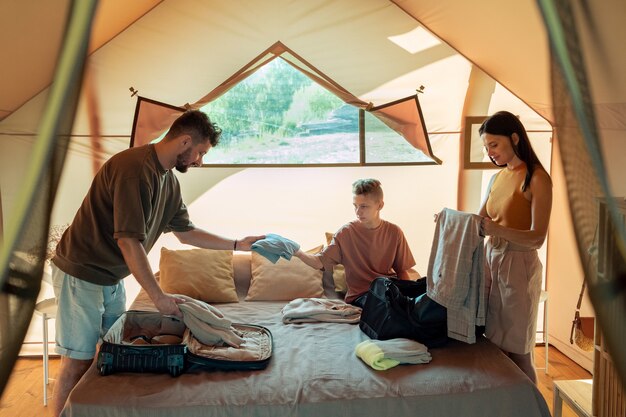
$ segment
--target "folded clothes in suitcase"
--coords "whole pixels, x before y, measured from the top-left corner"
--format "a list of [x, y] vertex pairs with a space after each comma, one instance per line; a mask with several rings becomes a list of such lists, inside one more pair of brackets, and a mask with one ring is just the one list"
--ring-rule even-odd
[[232, 328], [245, 342], [238, 348], [223, 344], [210, 346], [199, 342], [187, 328], [183, 341], [187, 349], [186, 361], [188, 368], [211, 370], [257, 370], [266, 368], [270, 360], [272, 354], [273, 342], [271, 332], [265, 327], [249, 324], [233, 323]]
[[101, 375], [108, 375], [115, 372], [150, 372], [163, 373], [168, 372], [173, 376], [177, 376], [189, 369], [220, 370], [253, 370], [265, 368], [271, 358], [273, 347], [272, 333], [267, 328], [255, 325], [234, 323], [231, 328], [245, 340], [240, 347], [236, 348], [223, 344], [211, 346], [200, 343], [180, 319], [170, 316], [164, 316], [157, 312], [129, 311], [122, 315], [105, 335], [98, 354], [97, 365]]

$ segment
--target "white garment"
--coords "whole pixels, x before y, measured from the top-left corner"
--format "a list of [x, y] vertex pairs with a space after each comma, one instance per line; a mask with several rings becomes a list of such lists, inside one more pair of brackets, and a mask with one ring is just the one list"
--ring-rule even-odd
[[216, 308], [211, 305], [184, 295], [176, 295], [186, 300], [185, 302], [178, 305], [183, 315], [183, 321], [197, 340], [206, 345], [212, 346], [225, 343], [233, 347], [238, 348], [243, 344], [244, 340], [231, 326], [231, 321], [225, 318], [223, 314]]
[[347, 303], [341, 300], [316, 298], [300, 298], [290, 301], [281, 311], [283, 316], [282, 319], [283, 323], [328, 322], [338, 322], [355, 324], [359, 322], [361, 314], [361, 308]]
[[475, 343], [475, 325], [485, 325], [486, 309], [486, 304], [484, 272], [484, 238], [481, 234], [481, 216], [445, 208], [438, 216], [428, 267], [427, 280], [427, 295], [432, 299], [447, 308], [447, 315], [448, 337], [468, 343]]

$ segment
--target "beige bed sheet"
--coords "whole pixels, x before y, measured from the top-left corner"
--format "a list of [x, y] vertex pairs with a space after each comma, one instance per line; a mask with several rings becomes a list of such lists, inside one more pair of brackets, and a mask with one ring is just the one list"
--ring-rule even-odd
[[[455, 340], [441, 348], [431, 349], [432, 362], [421, 365], [401, 365], [386, 371], [374, 371], [354, 355], [355, 345], [368, 338], [356, 325], [339, 323], [282, 324], [280, 311], [285, 302], [241, 302], [216, 306], [233, 322], [257, 324], [269, 328], [274, 336], [274, 354], [266, 370], [217, 372], [195, 371], [174, 378], [166, 374], [144, 374], [122, 373], [101, 377], [94, 364], [71, 393], [62, 415], [66, 417], [105, 417], [132, 416], [136, 417], [213, 416], [351, 416], [366, 417], [423, 415], [428, 416], [471, 416], [550, 417], [549, 410], [541, 394], [526, 376], [494, 345], [482, 337], [472, 346]], [[150, 303], [140, 297], [133, 307], [137, 309], [152, 309]]]

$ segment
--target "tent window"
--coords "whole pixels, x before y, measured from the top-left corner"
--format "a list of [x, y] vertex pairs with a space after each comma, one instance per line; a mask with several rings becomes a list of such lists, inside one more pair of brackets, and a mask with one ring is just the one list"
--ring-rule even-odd
[[[428, 164], [441, 163], [432, 152], [417, 97], [411, 96], [376, 107], [356, 97], [300, 58], [281, 43], [279, 41], [195, 103], [194, 107], [204, 111], [223, 131], [220, 144], [204, 156], [204, 166], [312, 166]], [[139, 146], [146, 143], [159, 141], [171, 123], [184, 109], [139, 97], [131, 139], [131, 146]]]
[[[412, 146], [401, 136], [369, 113], [365, 112], [365, 126], [359, 127], [359, 109], [344, 102], [333, 94], [279, 58], [273, 60], [242, 81], [220, 97], [201, 108], [223, 129], [222, 142], [205, 156], [203, 161], [205, 165], [275, 165], [389, 163], [432, 163], [431, 159]], [[365, 161], [360, 160], [360, 146], [365, 146]], [[366, 138], [364, 145], [359, 145], [361, 128]]]
[[223, 131], [221, 142], [204, 157], [204, 164], [276, 164], [280, 165], [299, 164], [335, 164], [359, 162], [359, 110], [355, 107], [347, 105], [340, 99], [280, 59], [274, 59], [220, 97], [201, 108]]
[[402, 163], [406, 162], [423, 163], [430, 163], [433, 161], [419, 150], [415, 148], [410, 144], [399, 134], [395, 131], [391, 129], [376, 117], [366, 111], [365, 116], [365, 159], [366, 163]]

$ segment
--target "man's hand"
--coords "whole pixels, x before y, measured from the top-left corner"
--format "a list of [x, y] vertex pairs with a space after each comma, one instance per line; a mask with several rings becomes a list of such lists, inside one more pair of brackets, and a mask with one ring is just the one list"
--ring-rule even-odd
[[245, 251], [250, 251], [251, 249], [251, 245], [258, 240], [263, 239], [267, 236], [264, 235], [260, 235], [262, 236], [248, 236], [242, 239], [237, 241], [236, 249], [238, 250]]
[[166, 315], [172, 315], [178, 317], [182, 319], [183, 315], [178, 306], [178, 304], [185, 302], [185, 300], [181, 298], [171, 294], [163, 293], [157, 300], [153, 300], [155, 305], [161, 314]]

